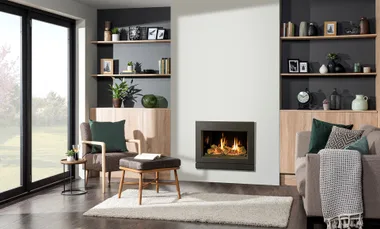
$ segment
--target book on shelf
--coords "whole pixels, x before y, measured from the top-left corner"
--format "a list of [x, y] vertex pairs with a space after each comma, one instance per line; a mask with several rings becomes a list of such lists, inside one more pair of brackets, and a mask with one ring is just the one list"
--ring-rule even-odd
[[153, 160], [157, 159], [161, 157], [161, 154], [144, 153], [143, 153], [141, 154], [140, 154], [134, 157], [134, 159], [143, 160]]
[[162, 59], [158, 61], [159, 69], [159, 74], [171, 74], [171, 58], [162, 58]]

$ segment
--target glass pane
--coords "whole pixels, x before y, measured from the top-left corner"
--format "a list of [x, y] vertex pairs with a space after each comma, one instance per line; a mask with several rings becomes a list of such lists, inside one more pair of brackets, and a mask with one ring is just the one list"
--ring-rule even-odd
[[64, 158], [68, 143], [67, 135], [68, 131], [67, 127], [68, 123], [68, 103], [67, 99], [69, 70], [68, 66], [69, 54], [69, 40], [68, 42], [69, 32], [68, 28], [55, 25], [37, 20], [32, 20], [32, 121], [32, 182], [58, 174], [62, 172], [62, 168], [60, 163], [60, 159]]
[[0, 12], [0, 27], [2, 31], [7, 31], [0, 38], [0, 193], [20, 186], [20, 163], [21, 149], [20, 145], [21, 141], [20, 136], [20, 117], [21, 95], [20, 91], [21, 63], [21, 31], [22, 27], [21, 24], [22, 19], [18, 16], [6, 13]]

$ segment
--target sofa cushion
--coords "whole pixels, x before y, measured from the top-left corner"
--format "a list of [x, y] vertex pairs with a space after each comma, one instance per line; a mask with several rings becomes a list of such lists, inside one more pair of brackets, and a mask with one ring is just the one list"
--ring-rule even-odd
[[[137, 155], [137, 153], [123, 152], [109, 152], [105, 154], [106, 156], [106, 170], [107, 172], [112, 171], [119, 171], [119, 162], [121, 158], [128, 157], [133, 157]], [[86, 165], [86, 169], [90, 170], [101, 171], [102, 169], [102, 154], [100, 153], [95, 153], [91, 154], [84, 155], [87, 160]]]
[[172, 168], [179, 167], [181, 164], [181, 160], [179, 159], [165, 156], [161, 156], [161, 157], [154, 160], [142, 160], [134, 159], [134, 157], [128, 157], [120, 159], [120, 167], [122, 167], [139, 170], [149, 170], [163, 168]]
[[[125, 124], [125, 120], [117, 122], [98, 122], [90, 120], [89, 122], [91, 130], [91, 135], [92, 141], [98, 141], [106, 143], [106, 152], [126, 152], [127, 150], [125, 138], [125, 133], [124, 128]], [[101, 147], [99, 146], [93, 145], [92, 149], [92, 153], [101, 152]]]
[[344, 148], [360, 139], [364, 131], [365, 130], [349, 130], [347, 129], [334, 126], [326, 144], [325, 148], [328, 149], [344, 149]]
[[333, 127], [333, 126], [337, 126], [343, 128], [350, 129], [350, 131], [353, 127], [353, 125], [334, 124], [326, 122], [321, 121], [316, 119], [313, 119], [312, 125], [311, 136], [309, 146], [309, 153], [318, 153], [319, 151], [320, 150], [325, 148], [327, 142]]
[[356, 150], [360, 152], [363, 155], [369, 154], [369, 148], [367, 138], [366, 136], [365, 136], [345, 147], [345, 149], [350, 150]]

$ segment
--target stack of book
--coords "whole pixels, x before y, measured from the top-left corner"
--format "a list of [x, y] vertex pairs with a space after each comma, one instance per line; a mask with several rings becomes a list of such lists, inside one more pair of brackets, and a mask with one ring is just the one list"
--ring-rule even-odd
[[171, 58], [162, 58], [162, 59], [158, 61], [159, 67], [159, 74], [171, 74]]

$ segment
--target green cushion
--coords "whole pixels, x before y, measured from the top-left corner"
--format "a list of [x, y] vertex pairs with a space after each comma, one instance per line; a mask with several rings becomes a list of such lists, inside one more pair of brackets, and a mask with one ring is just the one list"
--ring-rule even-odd
[[[106, 152], [127, 152], [124, 127], [125, 125], [125, 120], [117, 122], [98, 122], [90, 120], [89, 122], [92, 136], [92, 141], [98, 141], [106, 143]], [[92, 153], [101, 152], [101, 146], [92, 146]]]
[[325, 122], [315, 119], [313, 119], [312, 126], [310, 142], [309, 147], [309, 153], [317, 153], [322, 149], [324, 149], [327, 142], [330, 134], [332, 130], [333, 126], [349, 129], [351, 130], [353, 127], [353, 125], [334, 124], [332, 123]]
[[369, 154], [369, 148], [367, 138], [365, 135], [364, 137], [363, 137], [347, 146], [345, 149], [350, 150], [356, 150], [360, 152], [361, 154], [366, 155], [364, 154]]

